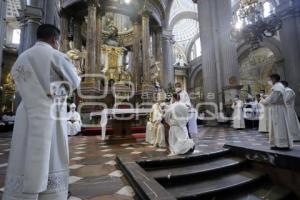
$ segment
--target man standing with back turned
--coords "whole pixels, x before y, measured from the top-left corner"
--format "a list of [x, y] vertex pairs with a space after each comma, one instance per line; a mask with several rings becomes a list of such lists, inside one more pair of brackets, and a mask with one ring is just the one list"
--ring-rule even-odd
[[16, 122], [14, 128], [4, 193], [3, 200], [66, 200], [68, 195], [68, 178], [69, 176], [66, 110], [65, 98], [61, 91], [52, 91], [56, 89], [59, 90], [63, 86], [57, 87], [55, 85], [62, 81], [67, 85], [74, 89], [78, 87], [80, 83], [80, 79], [77, 74], [74, 67], [66, 56], [57, 50], [59, 47], [60, 31], [53, 25], [44, 24], [39, 27], [37, 31], [37, 36], [38, 42], [31, 48], [20, 55], [12, 69], [11, 73], [16, 84], [17, 90], [20, 94], [22, 101], [17, 109]]

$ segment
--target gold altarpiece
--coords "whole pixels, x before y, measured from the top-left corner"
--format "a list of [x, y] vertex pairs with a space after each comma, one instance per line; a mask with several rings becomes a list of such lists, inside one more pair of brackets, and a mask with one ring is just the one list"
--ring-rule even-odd
[[125, 81], [129, 81], [131, 80], [131, 76], [125, 69], [123, 61], [125, 55], [126, 49], [122, 47], [116, 47], [107, 45], [103, 45], [101, 48], [104, 62], [104, 67], [103, 72], [105, 76], [108, 81], [113, 80], [114, 82]]

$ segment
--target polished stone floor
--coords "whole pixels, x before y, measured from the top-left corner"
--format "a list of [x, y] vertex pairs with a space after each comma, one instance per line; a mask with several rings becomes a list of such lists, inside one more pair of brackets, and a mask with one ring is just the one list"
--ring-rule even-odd
[[[164, 157], [168, 155], [167, 149], [158, 149], [141, 141], [136, 143], [128, 144], [120, 144], [108, 145], [102, 142], [99, 136], [91, 136], [87, 137], [81, 136], [70, 138], [70, 189], [73, 195], [71, 199], [98, 200], [129, 200], [134, 199], [135, 194], [120, 170], [116, 167], [115, 156], [118, 154], [124, 154], [134, 159], [145, 158]], [[199, 133], [194, 137], [197, 147], [194, 153], [198, 154], [217, 151], [221, 149], [226, 142], [241, 144], [249, 146], [254, 146], [269, 147], [268, 135], [259, 133], [254, 130], [244, 130], [238, 131], [226, 128], [209, 128], [199, 127]], [[9, 134], [4, 134], [0, 133], [0, 187], [2, 192], [4, 183], [10, 144]], [[295, 148], [300, 150], [300, 145], [296, 144]]]

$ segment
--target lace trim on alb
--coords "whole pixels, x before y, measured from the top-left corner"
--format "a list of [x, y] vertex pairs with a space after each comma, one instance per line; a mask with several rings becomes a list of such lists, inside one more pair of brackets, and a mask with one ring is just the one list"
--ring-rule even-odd
[[[49, 174], [48, 181], [47, 190], [44, 192], [42, 193], [51, 193], [64, 191], [68, 189], [68, 184], [69, 172], [67, 171], [63, 171], [65, 172], [61, 172]], [[24, 177], [22, 176], [10, 176], [6, 181], [5, 188], [5, 192], [8, 193], [12, 193], [14, 194], [23, 192], [23, 185]]]

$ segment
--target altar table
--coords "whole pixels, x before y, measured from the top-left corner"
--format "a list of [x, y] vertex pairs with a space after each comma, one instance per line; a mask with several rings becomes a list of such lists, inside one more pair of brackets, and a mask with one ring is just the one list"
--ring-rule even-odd
[[150, 113], [151, 113], [152, 109], [105, 109], [99, 112], [94, 112], [90, 113], [90, 119], [91, 119], [96, 116], [101, 116], [100, 127], [101, 125], [101, 130], [102, 140], [105, 140], [106, 138], [106, 129], [108, 121], [108, 116], [113, 116], [122, 114], [139, 115], [146, 115]]

